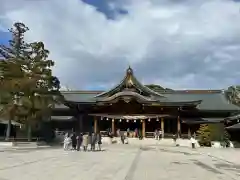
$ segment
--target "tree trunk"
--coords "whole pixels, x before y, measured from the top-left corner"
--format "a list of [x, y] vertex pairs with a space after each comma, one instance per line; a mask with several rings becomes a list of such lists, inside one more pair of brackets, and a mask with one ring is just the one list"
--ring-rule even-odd
[[32, 129], [30, 123], [28, 125], [27, 135], [29, 143], [31, 140], [32, 142]]
[[9, 118], [6, 131], [6, 133], [5, 137], [6, 135], [5, 140], [8, 141], [9, 141], [11, 133], [11, 118]]

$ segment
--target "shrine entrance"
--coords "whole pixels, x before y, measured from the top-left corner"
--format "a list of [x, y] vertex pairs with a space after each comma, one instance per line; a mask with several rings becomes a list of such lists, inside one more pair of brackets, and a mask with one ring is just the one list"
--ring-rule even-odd
[[142, 129], [142, 126], [140, 120], [121, 120], [123, 119], [116, 121], [116, 130], [125, 131], [129, 130], [131, 131], [135, 131], [137, 128], [138, 130]]
[[[159, 115], [148, 115], [144, 116], [136, 115], [126, 116], [116, 115], [92, 114], [93, 117], [94, 115], [94, 122], [93, 126], [94, 132], [98, 132], [99, 131], [103, 133], [104, 135], [108, 131], [112, 132], [116, 137], [118, 131], [121, 131], [128, 132], [131, 134], [138, 132], [144, 137], [154, 137], [154, 133], [157, 129], [162, 131], [162, 132], [164, 136], [164, 128], [171, 129], [171, 127], [167, 127], [166, 125], [171, 125], [169, 124], [164, 125], [164, 118], [166, 115], [163, 116]], [[175, 131], [171, 133], [173, 134], [177, 133]], [[131, 135], [130, 137], [135, 137], [135, 135]]]

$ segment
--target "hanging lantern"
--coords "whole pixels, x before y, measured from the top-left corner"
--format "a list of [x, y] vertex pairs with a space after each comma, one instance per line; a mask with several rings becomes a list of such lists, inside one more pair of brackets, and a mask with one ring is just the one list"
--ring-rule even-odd
[[114, 119], [112, 119], [112, 122], [114, 122]]
[[106, 118], [107, 121], [110, 119]]
[[141, 120], [141, 124], [143, 121], [144, 120]]
[[134, 123], [136, 123], [136, 120], [134, 120]]
[[148, 121], [150, 122], [151, 121], [149, 117]]
[[120, 118], [119, 122], [123, 121], [121, 120]]
[[157, 121], [159, 121], [159, 118], [157, 116]]
[[127, 122], [129, 122], [128, 118], [126, 121]]
[[103, 117], [101, 115], [101, 120], [103, 120]]

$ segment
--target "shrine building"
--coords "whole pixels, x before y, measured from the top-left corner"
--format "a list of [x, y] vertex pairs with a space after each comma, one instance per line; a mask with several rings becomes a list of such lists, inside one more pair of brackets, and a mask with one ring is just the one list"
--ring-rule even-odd
[[125, 77], [114, 87], [106, 92], [98, 91], [61, 91], [65, 101], [60, 105], [56, 105], [51, 115], [51, 126], [61, 131], [72, 130], [76, 132], [92, 132], [105, 131], [109, 128], [115, 135], [117, 130], [125, 131], [128, 129], [133, 132], [136, 128], [142, 132], [143, 137], [152, 137], [153, 133], [156, 129], [161, 129], [164, 137], [172, 136], [172, 134], [177, 134], [182, 137], [193, 134], [198, 129], [200, 124], [209, 124], [224, 123], [225, 119], [229, 117], [240, 110], [239, 107], [229, 102], [222, 90], [163, 90], [155, 91], [143, 85], [135, 76], [133, 70], [129, 67], [126, 71]]

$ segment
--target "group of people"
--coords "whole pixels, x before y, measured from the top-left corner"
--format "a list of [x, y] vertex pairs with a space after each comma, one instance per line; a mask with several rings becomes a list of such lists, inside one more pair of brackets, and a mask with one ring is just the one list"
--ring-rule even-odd
[[64, 139], [64, 145], [63, 149], [66, 150], [75, 150], [80, 151], [82, 146], [83, 150], [83, 151], [92, 150], [90, 151], [95, 151], [96, 149], [96, 144], [98, 145], [97, 148], [98, 151], [101, 151], [102, 137], [100, 132], [98, 133], [81, 133], [78, 135], [75, 134], [77, 133], [71, 133], [73, 134], [66, 133]]

